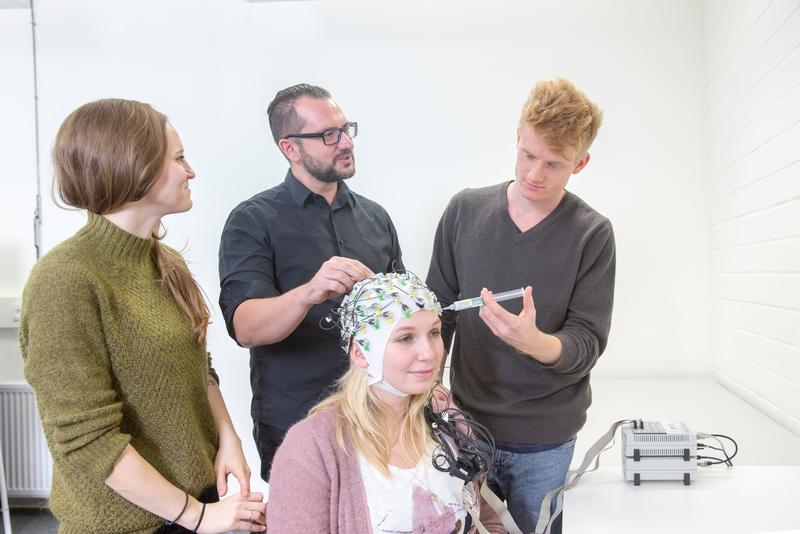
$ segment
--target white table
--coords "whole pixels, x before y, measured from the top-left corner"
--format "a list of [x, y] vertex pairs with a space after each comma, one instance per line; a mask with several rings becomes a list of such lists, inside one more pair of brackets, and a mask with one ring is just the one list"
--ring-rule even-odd
[[[733, 464], [740, 466], [800, 465], [800, 437], [780, 425], [710, 378], [652, 379], [592, 379], [593, 400], [585, 427], [579, 433], [572, 467], [579, 465], [587, 448], [606, 432], [614, 421], [625, 419], [638, 419], [684, 423], [693, 431], [726, 434], [737, 440], [740, 450]], [[619, 432], [616, 446], [602, 456], [601, 467], [621, 466]]]
[[637, 487], [625, 482], [620, 466], [613, 466], [585, 474], [580, 484], [565, 493], [563, 534], [641, 533], [646, 534], [701, 533], [712, 534], [800, 532], [800, 466], [737, 466], [731, 469], [723, 467], [699, 468], [696, 480], [689, 486], [684, 486], [682, 482], [644, 481]]

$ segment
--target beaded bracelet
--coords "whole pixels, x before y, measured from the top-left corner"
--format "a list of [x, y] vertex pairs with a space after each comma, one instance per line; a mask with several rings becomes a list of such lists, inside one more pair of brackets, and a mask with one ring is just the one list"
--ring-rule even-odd
[[178, 521], [182, 516], [185, 512], [187, 508], [189, 499], [188, 494], [188, 492], [184, 491], [185, 495], [185, 502], [182, 509], [178, 515], [174, 520], [165, 522], [167, 526], [170, 526]]
[[204, 501], [202, 504], [202, 508], [200, 516], [197, 524], [194, 528], [192, 532], [196, 534], [198, 529], [199, 528], [203, 518], [206, 507], [206, 503]]

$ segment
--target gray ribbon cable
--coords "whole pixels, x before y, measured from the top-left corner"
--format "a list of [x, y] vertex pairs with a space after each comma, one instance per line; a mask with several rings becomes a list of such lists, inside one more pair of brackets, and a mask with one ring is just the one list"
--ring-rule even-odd
[[[613, 440], [617, 430], [621, 425], [629, 423], [634, 420], [621, 420], [612, 424], [608, 432], [596, 441], [586, 453], [580, 467], [568, 472], [563, 485], [547, 493], [541, 505], [539, 517], [534, 534], [550, 534], [551, 525], [554, 518], [558, 516], [563, 510], [563, 495], [565, 491], [577, 485], [584, 473], [594, 471], [599, 468], [599, 457]], [[556, 508], [551, 517], [551, 504], [554, 497], [556, 498]], [[587, 468], [594, 460], [594, 465], [591, 469]]]
[[508, 534], [523, 534], [514, 521], [506, 506], [488, 486], [488, 482], [481, 485], [480, 493], [484, 499], [497, 514]]
[[486, 502], [496, 513], [509, 534], [523, 534], [512, 518], [506, 506], [488, 487], [488, 482], [484, 479], [480, 484], [480, 489], [477, 506], [470, 505], [470, 500], [462, 497], [465, 508], [471, 517], [474, 525], [480, 534], [490, 534], [480, 520], [480, 507], [479, 503], [481, 495]]

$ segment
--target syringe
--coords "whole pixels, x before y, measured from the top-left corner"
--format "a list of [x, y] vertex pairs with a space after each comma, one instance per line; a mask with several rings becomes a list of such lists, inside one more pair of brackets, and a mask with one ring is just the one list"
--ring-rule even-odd
[[[461, 311], [467, 309], [478, 307], [484, 305], [483, 297], [476, 297], [457, 301], [442, 309], [447, 310]], [[496, 302], [506, 301], [511, 299], [523, 297], [524, 293], [524, 289], [522, 288], [512, 290], [494, 294], [493, 297]]]

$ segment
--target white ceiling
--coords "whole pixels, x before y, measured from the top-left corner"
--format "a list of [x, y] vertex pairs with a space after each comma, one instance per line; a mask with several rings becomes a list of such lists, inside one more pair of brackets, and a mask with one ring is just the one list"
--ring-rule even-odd
[[29, 0], [0, 0], [0, 9], [30, 8], [30, 4]]

